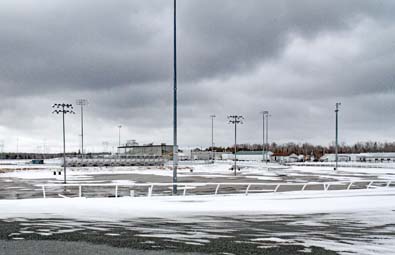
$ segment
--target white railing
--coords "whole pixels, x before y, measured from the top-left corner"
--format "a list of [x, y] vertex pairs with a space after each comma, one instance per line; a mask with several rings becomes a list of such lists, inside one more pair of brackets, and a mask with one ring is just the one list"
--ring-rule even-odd
[[[42, 189], [43, 198], [47, 198], [47, 192], [49, 188], [69, 188], [73, 187], [78, 188], [78, 197], [83, 197], [83, 187], [110, 187], [114, 189], [114, 197], [119, 197], [119, 188], [128, 188], [134, 192], [133, 188], [146, 188], [146, 196], [150, 197], [153, 196], [155, 187], [168, 187], [170, 190], [175, 184], [178, 188], [178, 190], [182, 191], [182, 195], [186, 196], [188, 190], [193, 190], [199, 187], [212, 187], [213, 190], [204, 191], [205, 194], [210, 195], [219, 195], [220, 189], [225, 187], [240, 188], [237, 193], [244, 193], [246, 196], [251, 193], [266, 193], [270, 192], [277, 193], [282, 188], [281, 192], [300, 191], [330, 191], [330, 187], [338, 186], [338, 189], [331, 189], [334, 190], [342, 190], [347, 191], [353, 188], [356, 189], [363, 189], [386, 188], [392, 187], [391, 184], [395, 184], [395, 180], [359, 180], [355, 181], [322, 182], [294, 183], [180, 183], [176, 184], [170, 183], [146, 183], [124, 184], [51, 184], [39, 185]], [[291, 189], [288, 187], [297, 187], [300, 186], [300, 189]], [[250, 189], [253, 187], [262, 187], [259, 189]], [[312, 186], [316, 187], [312, 189], [306, 189]], [[63, 194], [58, 196], [65, 197]], [[228, 194], [236, 194], [234, 193], [225, 193]], [[161, 195], [159, 192], [157, 195]]]

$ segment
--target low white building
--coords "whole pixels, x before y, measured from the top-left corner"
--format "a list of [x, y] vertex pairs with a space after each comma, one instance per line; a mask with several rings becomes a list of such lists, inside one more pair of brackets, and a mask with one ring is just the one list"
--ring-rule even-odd
[[[324, 154], [320, 159], [321, 162], [335, 162], [336, 160], [336, 154]], [[341, 162], [347, 162], [352, 161], [352, 159], [356, 160], [356, 157], [352, 157], [348, 154], [338, 154], [338, 161]]]
[[299, 155], [292, 153], [293, 154], [283, 153], [275, 153], [271, 155], [271, 161], [283, 163], [290, 163], [299, 162], [304, 160], [304, 156], [303, 155]]
[[[242, 161], [262, 161], [264, 158], [263, 152], [261, 151], [239, 151], [236, 156], [237, 160]], [[222, 159], [225, 160], [233, 160], [234, 158], [234, 154], [232, 153], [223, 153], [222, 155]], [[266, 152], [266, 156], [269, 161], [273, 153], [269, 151], [270, 152]]]
[[[341, 162], [374, 162], [378, 163], [391, 162], [395, 162], [395, 153], [360, 153], [358, 154], [338, 154], [338, 160]], [[336, 155], [334, 154], [326, 154], [320, 158], [321, 163], [322, 162], [335, 162], [336, 160]]]
[[395, 162], [395, 153], [360, 153], [362, 154], [358, 154], [358, 161], [363, 162], [383, 162], [381, 163], [388, 162]]

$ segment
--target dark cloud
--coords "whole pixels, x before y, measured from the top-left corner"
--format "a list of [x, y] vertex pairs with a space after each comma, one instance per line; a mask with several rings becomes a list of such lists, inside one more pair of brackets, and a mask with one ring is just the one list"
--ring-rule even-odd
[[[215, 0], [178, 1], [179, 99], [180, 143], [185, 146], [205, 146], [209, 144], [210, 114], [216, 113], [216, 139], [218, 144], [229, 145], [233, 133], [226, 121], [226, 114], [237, 113], [245, 115], [247, 121], [240, 129], [240, 141], [260, 142], [260, 110], [267, 109], [272, 112], [271, 136], [274, 141], [306, 141], [328, 144], [333, 138], [333, 106], [336, 101], [342, 101], [342, 139], [348, 142], [370, 139], [394, 140], [391, 129], [395, 124], [394, 108], [395, 20], [393, 16], [395, 5], [394, 1], [325, 1], [305, 0], [299, 1]], [[0, 2], [0, 87], [2, 91], [0, 101], [0, 140], [5, 140], [6, 148], [13, 149], [17, 136], [28, 150], [45, 141], [54, 148], [58, 148], [59, 120], [50, 114], [50, 105], [55, 102], [65, 101], [73, 103], [76, 98], [84, 97], [90, 101], [87, 111], [87, 145], [92, 149], [100, 150], [102, 141], [116, 142], [118, 123], [123, 124], [124, 139], [133, 138], [143, 142], [171, 142], [172, 108], [172, 1], [157, 0], [153, 1], [49, 0], [8, 0]], [[77, 148], [79, 141], [78, 116], [70, 116], [68, 123], [69, 137], [72, 148]]]

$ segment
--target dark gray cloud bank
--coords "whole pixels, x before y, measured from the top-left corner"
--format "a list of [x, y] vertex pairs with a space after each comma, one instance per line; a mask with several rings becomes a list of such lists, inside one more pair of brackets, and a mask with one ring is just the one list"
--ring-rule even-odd
[[[264, 109], [271, 111], [270, 134], [272, 142], [306, 142], [330, 144], [334, 135], [334, 104], [341, 100], [341, 140], [348, 143], [365, 140], [393, 141], [395, 121], [395, 1], [329, 1], [193, 0], [184, 0], [178, 2], [179, 86], [179, 140], [181, 146], [207, 146], [210, 142], [210, 114], [216, 113], [216, 145], [230, 145], [232, 140], [232, 130], [226, 120], [226, 115], [235, 113], [244, 115], [246, 120], [239, 133], [240, 142], [259, 142], [261, 138], [259, 112]], [[55, 102], [74, 102], [76, 98], [86, 98], [91, 102], [86, 109], [86, 141], [88, 150], [97, 151], [102, 149], [102, 141], [117, 144], [117, 125], [122, 123], [122, 140], [136, 139], [142, 143], [172, 141], [172, 1], [152, 0], [107, 1], [103, 0], [2, 0], [0, 6], [0, 140], [4, 141], [5, 150], [15, 150], [18, 139], [20, 150], [37, 150], [45, 143], [48, 150], [54, 152], [60, 149], [61, 126], [60, 117], [52, 115], [50, 107]], [[66, 118], [70, 150], [79, 147], [79, 119], [77, 115]]]

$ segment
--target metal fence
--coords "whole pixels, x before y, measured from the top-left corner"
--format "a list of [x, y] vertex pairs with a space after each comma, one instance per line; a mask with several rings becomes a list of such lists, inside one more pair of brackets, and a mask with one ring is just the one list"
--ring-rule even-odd
[[[210, 195], [243, 194], [248, 195], [254, 193], [269, 193], [299, 191], [303, 192], [312, 191], [322, 191], [326, 192], [334, 190], [341, 190], [346, 191], [360, 189], [364, 189], [391, 188], [395, 187], [395, 180], [359, 180], [357, 181], [321, 182], [295, 183], [180, 183], [176, 184], [181, 195], [186, 196], [187, 194], [196, 195]], [[55, 196], [66, 197], [87, 197], [91, 196], [96, 197], [145, 196], [149, 197], [154, 196], [162, 196], [171, 195], [171, 190], [174, 183], [136, 183], [134, 184], [54, 184], [38, 185], [41, 186], [43, 198]]]

